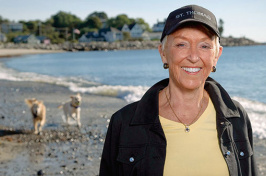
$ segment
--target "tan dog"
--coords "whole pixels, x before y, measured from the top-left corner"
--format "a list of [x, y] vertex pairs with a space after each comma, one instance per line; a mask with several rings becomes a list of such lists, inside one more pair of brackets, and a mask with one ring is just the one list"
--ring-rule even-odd
[[80, 109], [81, 101], [81, 97], [79, 93], [76, 94], [78, 95], [74, 95], [70, 96], [71, 100], [71, 101], [61, 104], [63, 105], [58, 106], [59, 109], [63, 107], [63, 111], [67, 122], [69, 125], [69, 119], [70, 117], [74, 119], [75, 120], [76, 120], [78, 127], [81, 127], [80, 116], [81, 107]]
[[46, 108], [42, 101], [38, 101], [38, 100], [34, 98], [32, 99], [25, 99], [25, 103], [27, 104], [31, 111], [33, 118], [34, 129], [34, 133], [37, 134], [40, 132], [41, 132], [46, 120]]

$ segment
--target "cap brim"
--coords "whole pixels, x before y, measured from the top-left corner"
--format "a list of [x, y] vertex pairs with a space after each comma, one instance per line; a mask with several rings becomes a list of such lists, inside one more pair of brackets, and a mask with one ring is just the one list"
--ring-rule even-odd
[[188, 19], [184, 20], [178, 23], [167, 32], [166, 35], [170, 35], [172, 33], [177, 30], [177, 28], [181, 26], [186, 23], [191, 22], [197, 22], [205, 25], [210, 29], [219, 37], [220, 37], [220, 36], [219, 32], [213, 29], [212, 26], [211, 26], [208, 24], [198, 19]]

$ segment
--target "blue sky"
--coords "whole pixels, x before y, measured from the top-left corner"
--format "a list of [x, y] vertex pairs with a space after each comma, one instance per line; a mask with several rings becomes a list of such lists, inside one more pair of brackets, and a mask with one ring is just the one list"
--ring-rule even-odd
[[167, 17], [170, 12], [182, 6], [190, 4], [196, 4], [205, 7], [214, 13], [217, 19], [223, 19], [224, 23], [224, 36], [244, 37], [243, 36], [259, 42], [266, 42], [266, 0], [219, 0], [221, 1], [213, 0], [144, 0], [130, 0], [132, 1], [124, 0], [0, 0], [0, 16], [7, 19], [16, 21], [23, 20], [34, 20], [39, 19], [43, 21], [49, 18], [60, 10], [74, 14], [83, 20], [91, 13], [97, 11], [102, 11], [106, 13], [109, 18], [117, 16], [119, 14], [126, 14], [131, 18], [143, 18], [146, 22], [150, 24], [150, 27], [159, 20], [162, 21]]

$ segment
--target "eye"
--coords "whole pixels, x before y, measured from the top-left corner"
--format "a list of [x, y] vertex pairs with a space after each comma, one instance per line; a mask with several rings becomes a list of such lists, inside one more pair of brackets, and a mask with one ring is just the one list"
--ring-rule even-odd
[[187, 47], [187, 44], [183, 43], [177, 43], [175, 46], [179, 48], [183, 48]]
[[212, 47], [210, 44], [206, 43], [201, 43], [200, 46], [200, 48], [205, 49], [211, 49]]

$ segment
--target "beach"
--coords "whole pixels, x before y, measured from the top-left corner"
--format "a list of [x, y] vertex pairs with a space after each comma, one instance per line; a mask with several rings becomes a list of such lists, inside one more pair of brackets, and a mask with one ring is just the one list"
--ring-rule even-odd
[[0, 49], [0, 58], [7, 57], [14, 57], [23, 55], [34, 54], [41, 54], [52, 53], [65, 52], [62, 50], [51, 50], [35, 49]]
[[[114, 97], [103, 96], [86, 93], [82, 93], [81, 116], [82, 127], [79, 129], [73, 121], [73, 125], [67, 125], [63, 117], [63, 110], [57, 108], [60, 104], [69, 100], [71, 95], [77, 93], [71, 91], [66, 87], [41, 82], [0, 80], [0, 170], [0, 175], [10, 176], [17, 175], [83, 175], [95, 176], [98, 175], [101, 153], [107, 128], [111, 115], [116, 111], [127, 104], [125, 100]], [[36, 98], [43, 101], [47, 109], [46, 122], [42, 133], [38, 135], [32, 134], [33, 127], [31, 114], [28, 107], [24, 102], [24, 98]], [[254, 138], [254, 150], [260, 175], [266, 175], [266, 140]], [[40, 51], [25, 51], [21, 52], [15, 51], [0, 50], [0, 56], [13, 56], [27, 54], [38, 54], [43, 53]], [[50, 51], [43, 51], [44, 54]]]
[[[65, 123], [62, 117], [63, 113], [62, 109], [57, 108], [61, 103], [70, 100], [69, 96], [75, 94], [66, 88], [49, 84], [29, 82], [13, 82], [1, 80], [0, 95], [1, 99], [0, 116], [0, 175], [36, 175], [39, 170], [47, 175], [89, 175], [93, 176], [98, 174], [101, 152], [106, 132], [110, 117], [115, 111], [126, 104], [124, 100], [115, 98], [91, 95], [86, 94], [82, 94], [81, 115], [81, 119], [82, 127], [79, 129], [74, 122], [69, 126]], [[24, 98], [36, 98], [43, 101], [47, 109], [46, 122], [42, 133], [39, 135], [32, 134], [33, 126], [29, 109], [24, 102]]]

